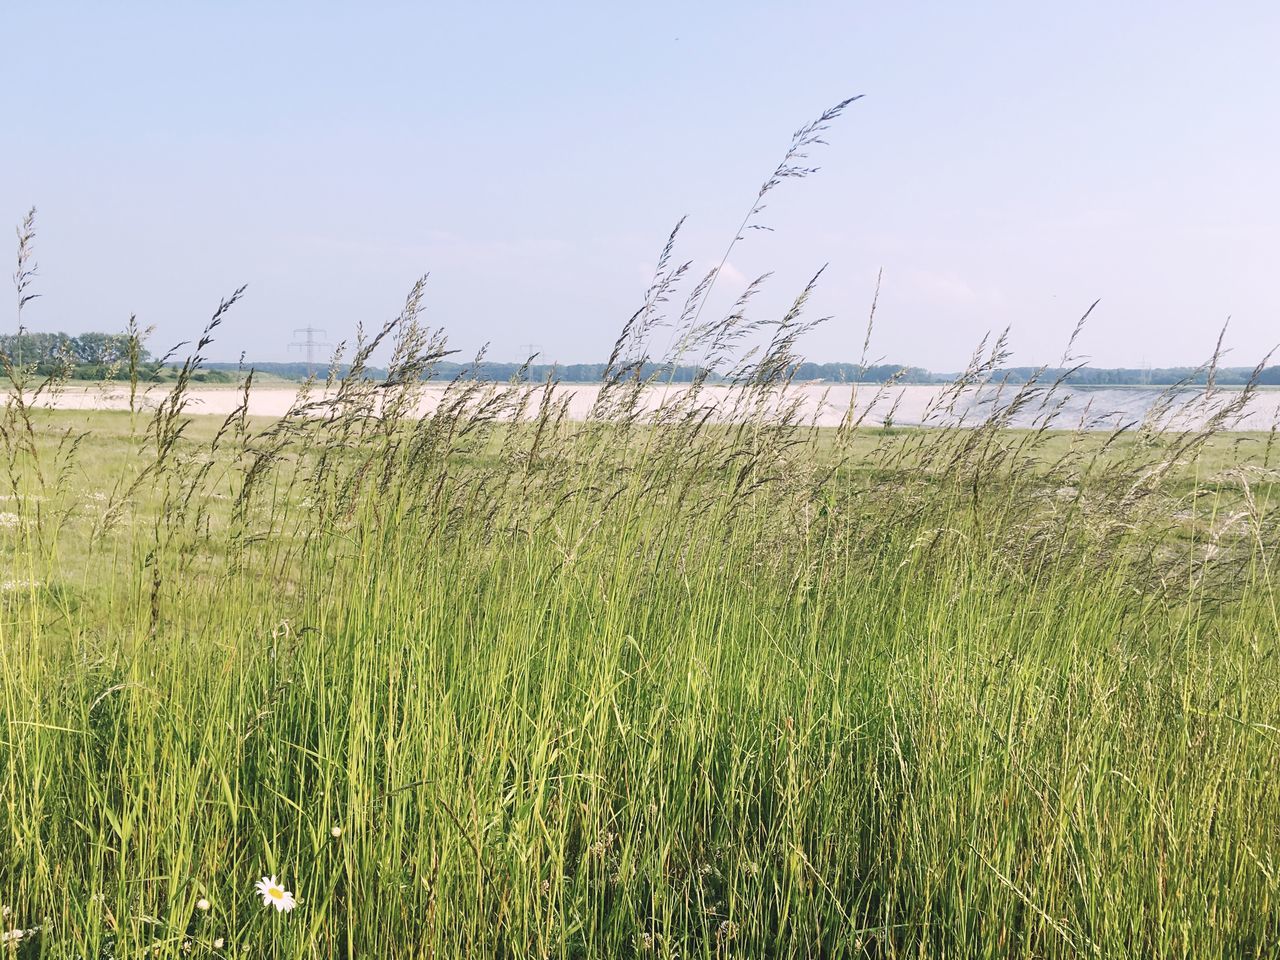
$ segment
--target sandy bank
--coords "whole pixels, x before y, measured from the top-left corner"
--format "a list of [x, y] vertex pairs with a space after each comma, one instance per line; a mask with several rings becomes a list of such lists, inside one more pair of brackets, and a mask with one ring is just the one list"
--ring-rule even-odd
[[[881, 426], [888, 418], [896, 425], [909, 426], [941, 422], [934, 408], [943, 388], [931, 385], [901, 385], [882, 392], [878, 398], [876, 386], [803, 384], [793, 387], [787, 396], [797, 401], [801, 415], [823, 427], [839, 425], [852, 398], [860, 415], [873, 400], [877, 400], [864, 422]], [[1066, 393], [1055, 425], [1070, 430], [1083, 422], [1101, 430], [1120, 422], [1140, 421], [1160, 396], [1159, 389], [1133, 388], [1076, 388]], [[42, 403], [57, 409], [127, 410], [130, 402], [127, 386], [68, 387]], [[233, 387], [196, 386], [190, 390], [188, 410], [194, 414], [226, 416], [239, 406], [242, 394]], [[1259, 391], [1233, 430], [1268, 431], [1280, 417], [1280, 390]], [[255, 416], [278, 417], [287, 413], [297, 393], [290, 387], [266, 386], [251, 392], [250, 413]], [[562, 384], [555, 387], [557, 397], [567, 400], [570, 419], [586, 419], [600, 391], [597, 384]], [[970, 423], [982, 417], [994, 397], [975, 393], [966, 396], [954, 412]], [[642, 402], [647, 411], [656, 410], [685, 390], [683, 386], [654, 386], [645, 391]], [[416, 413], [427, 416], [436, 409], [447, 387], [443, 384], [424, 385]], [[730, 387], [713, 386], [704, 388], [703, 401], [727, 413], [735, 397]], [[139, 395], [143, 408], [155, 408], [169, 388], [155, 385]], [[1032, 426], [1042, 412], [1034, 405], [1015, 420], [1019, 426]], [[1203, 413], [1185, 418], [1179, 425], [1194, 428], [1204, 422]], [[543, 387], [532, 387], [529, 410], [535, 412]], [[1234, 395], [1225, 390], [1219, 396], [1224, 400]]]

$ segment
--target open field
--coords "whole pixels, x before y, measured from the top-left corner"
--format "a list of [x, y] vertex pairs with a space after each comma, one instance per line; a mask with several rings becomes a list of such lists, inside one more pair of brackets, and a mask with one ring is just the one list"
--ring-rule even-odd
[[[456, 385], [420, 417], [421, 384], [408, 378], [390, 390], [352, 379], [283, 420], [229, 405], [225, 416], [197, 416], [181, 384], [139, 413], [4, 407], [0, 701], [3, 713], [0, 896], [16, 954], [47, 957], [1233, 957], [1280, 956], [1280, 678], [1274, 574], [1277, 464], [1270, 433], [1014, 431], [1001, 411], [966, 429], [820, 429], [761, 398], [712, 420], [695, 397], [653, 417], [621, 379], [579, 420], [535, 403], [517, 387]], [[289, 914], [262, 907], [252, 884], [275, 875], [299, 900]]]
[[[0, 324], [0, 960], [1280, 960], [1280, 285], [1275, 105], [1280, 4], [721, 4], [129, 3], [6, 5], [4, 206], [16, 222], [10, 309]], [[793, 206], [785, 198], [819, 175], [832, 189]]]

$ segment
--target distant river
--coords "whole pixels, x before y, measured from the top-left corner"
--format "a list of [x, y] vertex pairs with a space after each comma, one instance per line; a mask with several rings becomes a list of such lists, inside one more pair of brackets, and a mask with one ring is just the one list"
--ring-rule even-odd
[[[789, 389], [786, 398], [797, 401], [799, 414], [823, 427], [839, 425], [852, 399], [865, 424], [879, 426], [890, 420], [894, 425], [909, 426], [980, 422], [993, 407], [1008, 404], [1012, 391], [968, 390], [952, 403], [943, 386], [903, 385], [881, 390], [875, 385], [841, 385], [803, 384]], [[1159, 388], [1135, 387], [1091, 388], [1076, 387], [1060, 390], [1053, 401], [1056, 428], [1106, 430], [1122, 424], [1142, 421], [1165, 396]], [[1203, 426], [1213, 411], [1240, 398], [1239, 390], [1222, 388], [1206, 401], [1202, 390], [1182, 390], [1160, 423], [1168, 429], [1195, 429]], [[45, 405], [63, 409], [128, 409], [128, 388], [67, 388]], [[1223, 426], [1239, 431], [1267, 431], [1280, 417], [1280, 389], [1258, 390], [1241, 414]], [[241, 395], [233, 387], [193, 387], [189, 412], [225, 416], [237, 407]], [[269, 386], [253, 391], [249, 413], [260, 416], [280, 416], [287, 412], [295, 396], [294, 389]], [[583, 420], [590, 412], [601, 388], [595, 384], [560, 384], [555, 394], [568, 400], [568, 417]], [[643, 396], [643, 406], [653, 412], [685, 390], [677, 385], [648, 387]], [[702, 400], [724, 414], [734, 405], [735, 391], [725, 386], [705, 387]], [[1035, 427], [1048, 411], [1038, 398], [1011, 417], [1011, 426]], [[433, 411], [445, 389], [443, 385], [425, 385], [418, 411], [422, 415]], [[142, 403], [151, 408], [166, 394], [163, 388], [153, 387], [142, 396]], [[542, 387], [533, 387], [530, 408], [534, 412]], [[783, 402], [775, 397], [774, 407]]]

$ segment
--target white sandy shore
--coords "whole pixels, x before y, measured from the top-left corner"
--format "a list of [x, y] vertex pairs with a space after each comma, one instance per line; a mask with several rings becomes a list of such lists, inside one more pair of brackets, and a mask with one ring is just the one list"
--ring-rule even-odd
[[[864, 423], [881, 426], [889, 416], [894, 424], [905, 426], [944, 422], [936, 414], [928, 416], [943, 388], [930, 385], [899, 385], [881, 393], [877, 400], [877, 386], [803, 384], [791, 388], [787, 396], [798, 399], [802, 416], [822, 426], [838, 426], [853, 396], [860, 414], [876, 399], [874, 406]], [[1063, 394], [1065, 400], [1054, 425], [1071, 430], [1086, 421], [1095, 429], [1105, 429], [1117, 423], [1140, 420], [1161, 394], [1157, 388], [1077, 388]], [[66, 388], [44, 401], [44, 405], [60, 409], [127, 410], [130, 402], [127, 387], [109, 386]], [[225, 416], [238, 407], [242, 393], [231, 386], [197, 386], [190, 389], [189, 413]], [[1280, 418], [1280, 389], [1258, 391], [1244, 414], [1230, 429], [1245, 431], [1266, 431]], [[287, 413], [297, 393], [290, 387], [266, 386], [252, 391], [249, 410], [253, 416], [278, 417]], [[583, 419], [589, 414], [600, 388], [594, 384], [563, 384], [556, 386], [556, 397], [567, 398], [570, 419]], [[677, 385], [649, 387], [642, 398], [645, 408], [653, 411], [686, 389]], [[970, 394], [956, 407], [956, 414], [963, 414], [968, 422], [980, 419], [991, 398]], [[417, 413], [426, 416], [436, 408], [446, 388], [444, 384], [424, 385]], [[734, 395], [728, 386], [704, 387], [703, 401], [727, 412]], [[167, 387], [153, 386], [140, 395], [140, 405], [151, 409], [167, 394]], [[1043, 411], [1034, 404], [1014, 421], [1021, 426], [1032, 426]], [[1176, 426], [1195, 429], [1205, 421], [1203, 412], [1181, 419]], [[533, 387], [529, 411], [536, 411], [542, 387]], [[1226, 389], [1217, 394], [1219, 404], [1239, 395]], [[1198, 394], [1191, 390], [1183, 395], [1187, 400]]]

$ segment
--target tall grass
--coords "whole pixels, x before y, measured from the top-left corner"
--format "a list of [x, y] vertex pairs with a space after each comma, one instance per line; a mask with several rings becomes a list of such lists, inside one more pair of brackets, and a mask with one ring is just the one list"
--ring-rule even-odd
[[[11, 570], [0, 593], [1, 894], [10, 951], [30, 957], [909, 957], [1278, 957], [1280, 768], [1273, 473], [1236, 451], [1210, 471], [1202, 456], [1250, 393], [1170, 393], [1145, 423], [1103, 434], [1059, 421], [1062, 383], [999, 384], [1004, 338], [979, 352], [923, 431], [871, 429], [852, 410], [839, 430], [819, 430], [802, 418], [790, 381], [810, 287], [773, 323], [748, 318], [755, 283], [725, 315], [708, 319], [713, 273], [691, 284], [671, 237], [645, 301], [622, 333], [591, 417], [571, 423], [554, 385], [456, 380], [429, 414], [419, 415], [423, 377], [448, 351], [443, 335], [420, 324], [424, 284], [415, 284], [399, 317], [351, 345], [348, 375], [304, 386], [289, 416], [270, 422], [249, 418], [250, 375], [240, 409], [219, 423], [191, 415], [189, 380], [235, 295], [223, 303], [155, 410], [89, 417], [42, 411], [16, 357], [0, 428], [8, 468], [0, 546]], [[643, 378], [657, 330], [672, 344], [662, 358], [693, 357], [732, 383], [729, 400], [695, 382], [648, 409]], [[288, 915], [262, 907], [251, 884], [277, 874], [301, 901]], [[779, 171], [789, 172], [838, 111], [801, 130]], [[980, 386], [991, 399], [977, 422], [955, 415], [960, 397]], [[375, 349], [394, 354], [385, 383], [362, 376]], [[1008, 429], [1030, 412], [1034, 430]]]

